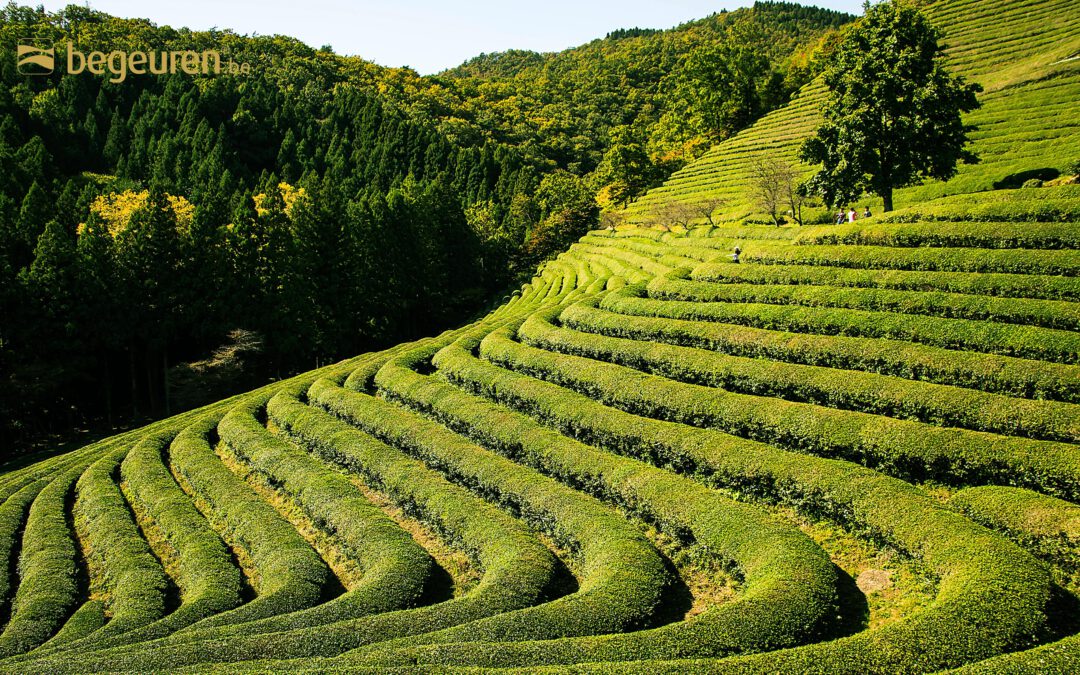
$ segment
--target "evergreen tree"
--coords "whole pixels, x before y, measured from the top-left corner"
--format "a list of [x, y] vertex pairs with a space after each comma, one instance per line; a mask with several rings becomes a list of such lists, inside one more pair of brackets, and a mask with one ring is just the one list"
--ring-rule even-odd
[[531, 256], [529, 263], [534, 264], [555, 252], [563, 250], [599, 223], [599, 208], [586, 181], [578, 176], [564, 171], [558, 171], [544, 177], [537, 191], [536, 200], [543, 219], [533, 230], [525, 247]]
[[16, 227], [15, 253], [12, 259], [16, 267], [22, 267], [30, 263], [32, 259], [31, 253], [46, 225], [54, 216], [54, 204], [52, 200], [36, 179], [31, 185], [24, 198], [20, 207]]

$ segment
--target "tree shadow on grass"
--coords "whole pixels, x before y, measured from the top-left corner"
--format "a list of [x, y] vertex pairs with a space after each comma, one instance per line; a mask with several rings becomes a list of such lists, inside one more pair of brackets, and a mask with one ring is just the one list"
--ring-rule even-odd
[[1060, 176], [1060, 171], [1056, 169], [1048, 167], [1044, 168], [1028, 170], [1008, 175], [993, 183], [994, 190], [1003, 189], [1017, 189], [1023, 187], [1025, 182], [1034, 179], [1045, 181], [1053, 180]]
[[838, 618], [832, 625], [827, 627], [823, 639], [833, 639], [848, 636], [864, 630], [869, 626], [870, 611], [868, 601], [864, 593], [859, 589], [855, 579], [841, 568], [836, 567], [838, 604]]

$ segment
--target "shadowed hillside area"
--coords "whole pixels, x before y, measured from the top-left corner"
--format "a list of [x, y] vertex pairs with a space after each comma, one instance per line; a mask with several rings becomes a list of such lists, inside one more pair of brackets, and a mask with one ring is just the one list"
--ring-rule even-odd
[[[669, 40], [730, 19], [721, 15], [668, 32], [628, 30], [560, 55], [487, 54], [439, 76], [506, 115], [480, 144], [464, 146], [445, 117], [400, 138], [418, 167], [358, 196], [336, 193], [319, 171], [232, 178], [245, 196], [224, 219], [216, 254], [241, 261], [249, 241], [260, 279], [336, 282], [357, 304], [325, 305], [314, 290], [291, 299], [285, 282], [264, 299], [287, 339], [296, 321], [323, 336], [322, 312], [361, 311], [371, 333], [382, 327], [362, 294], [372, 287], [387, 318], [407, 311], [407, 343], [383, 342], [344, 360], [294, 346], [320, 366], [267, 383], [201, 406], [44, 459], [27, 458], [0, 476], [0, 670], [7, 673], [214, 672], [934, 673], [1075, 673], [1080, 662], [1080, 183], [1080, 13], [1059, 0], [918, 3], [945, 38], [947, 66], [981, 87], [979, 108], [965, 114], [977, 163], [961, 164], [955, 177], [896, 190], [896, 210], [863, 196], [853, 221], [835, 225], [834, 208], [805, 199], [801, 224], [761, 198], [761, 167], [783, 162], [800, 182], [814, 170], [797, 159], [829, 96], [818, 62], [792, 97], [721, 135], [699, 137], [707, 152], [681, 155], [684, 166], [621, 206], [598, 176], [615, 141], [575, 157], [602, 157], [591, 169], [535, 161], [559, 134], [533, 144], [503, 134], [536, 114], [537, 79], [627, 55], [617, 43]], [[140, 241], [156, 246], [189, 216], [172, 191], [94, 192], [88, 219], [66, 255], [87, 256], [90, 243]], [[414, 109], [355, 94], [355, 109], [328, 99], [310, 138], [295, 138], [297, 157], [365, 157], [352, 133], [372, 122], [412, 130]], [[507, 297], [483, 313], [493, 256], [476, 226], [479, 207], [507, 215], [528, 195], [545, 213], [525, 229], [534, 245], [502, 259]], [[243, 363], [288, 349], [270, 331], [237, 330], [174, 373], [180, 383], [253, 372]], [[346, 214], [319, 249], [357, 277], [339, 279], [320, 264], [277, 273], [258, 257], [285, 231], [298, 246], [333, 217], [322, 201], [340, 199]], [[425, 260], [418, 287], [387, 273], [386, 285], [351, 287], [371, 262], [350, 245], [399, 250], [402, 275]], [[825, 60], [859, 24], [840, 21], [800, 43]], [[471, 153], [492, 157], [489, 192], [463, 198]], [[218, 84], [196, 94], [171, 83], [154, 94], [193, 110]], [[761, 2], [751, 12], [779, 12], [778, 33], [817, 13]], [[609, 117], [611, 107], [552, 95], [556, 105]], [[206, 139], [212, 149], [236, 132], [244, 105]], [[624, 125], [661, 137], [645, 105]], [[515, 285], [509, 258], [536, 271], [527, 284]], [[188, 232], [211, 217], [194, 197]], [[322, 129], [335, 125], [347, 139], [320, 146]], [[788, 70], [799, 49], [768, 57]], [[50, 288], [40, 265], [22, 276]], [[522, 190], [500, 193], [512, 174]], [[381, 82], [415, 81], [399, 71]], [[94, 173], [90, 181], [134, 180]]]

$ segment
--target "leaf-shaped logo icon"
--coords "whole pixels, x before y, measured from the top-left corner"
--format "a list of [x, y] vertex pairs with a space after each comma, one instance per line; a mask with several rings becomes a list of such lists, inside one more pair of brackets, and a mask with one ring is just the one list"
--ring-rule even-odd
[[29, 75], [44, 75], [52, 73], [55, 64], [54, 49], [46, 40], [24, 39], [17, 45], [17, 69], [19, 73]]

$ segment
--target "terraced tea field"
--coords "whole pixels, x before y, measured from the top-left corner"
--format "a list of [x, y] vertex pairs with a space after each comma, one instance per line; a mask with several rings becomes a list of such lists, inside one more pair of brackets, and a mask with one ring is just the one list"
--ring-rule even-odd
[[[948, 34], [953, 65], [986, 87], [975, 146], [984, 159], [952, 180], [902, 191], [895, 212], [843, 226], [779, 227], [720, 225], [677, 234], [654, 229], [600, 230], [584, 237], [488, 316], [458, 330], [329, 366], [0, 475], [0, 673], [462, 671], [698, 673], [1076, 673], [1080, 667], [1080, 185], [990, 190], [1027, 172], [1080, 160], [1076, 99], [1080, 96], [1080, 15], [1066, 2], [947, 1], [927, 8]], [[769, 152], [789, 157], [814, 125], [825, 91], [813, 84], [791, 103], [680, 172], [634, 208], [707, 194], [726, 196], [732, 220], [747, 216], [746, 178], [752, 158]]]
[[[403, 671], [472, 667], [631, 672], [1075, 672], [1080, 646], [1076, 633], [1080, 516], [1080, 186], [944, 199], [854, 227], [697, 229], [689, 237], [642, 229], [587, 235], [489, 317], [456, 331], [351, 360], [23, 468], [0, 477], [0, 559], [11, 561], [0, 580], [4, 617], [0, 669], [11, 673], [191, 670]], [[745, 250], [741, 265], [727, 258], [736, 243]]]
[[[980, 156], [979, 164], [963, 165], [954, 179], [900, 190], [895, 193], [896, 206], [907, 206], [938, 197], [1006, 187], [1020, 187], [1026, 178], [1053, 176], [1080, 155], [1080, 122], [1075, 109], [1080, 92], [1080, 14], [1068, 0], [941, 0], [924, 6], [932, 22], [945, 33], [947, 63], [952, 70], [985, 87], [979, 97], [982, 107], [965, 116], [966, 123], [976, 126], [970, 148]], [[643, 220], [655, 208], [671, 201], [693, 203], [702, 199], [724, 199], [717, 215], [723, 219], [761, 218], [748, 187], [754, 163], [763, 158], [783, 159], [809, 174], [812, 168], [797, 161], [799, 147], [821, 121], [820, 110], [827, 101], [828, 91], [820, 79], [804, 88], [788, 105], [765, 116], [747, 130], [723, 142], [630, 206], [631, 220]], [[878, 197], [864, 200], [878, 213], [882, 205]]]

